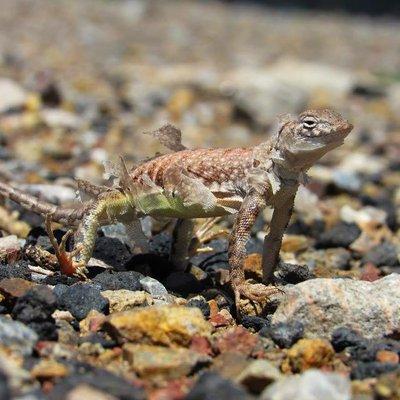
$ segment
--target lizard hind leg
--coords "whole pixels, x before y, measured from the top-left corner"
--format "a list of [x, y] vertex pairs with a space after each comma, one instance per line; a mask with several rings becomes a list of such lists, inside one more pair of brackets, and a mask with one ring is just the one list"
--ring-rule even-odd
[[66, 234], [62, 238], [59, 245], [54, 235], [51, 224], [51, 214], [47, 214], [45, 220], [46, 231], [48, 235], [55, 252], [55, 255], [58, 261], [60, 267], [61, 273], [70, 276], [74, 275], [84, 279], [86, 279], [86, 273], [88, 272], [83, 262], [78, 262], [74, 261], [74, 258], [82, 249], [79, 244], [73, 251], [69, 252], [66, 249], [66, 245], [68, 240], [74, 232], [72, 230], [68, 230]]

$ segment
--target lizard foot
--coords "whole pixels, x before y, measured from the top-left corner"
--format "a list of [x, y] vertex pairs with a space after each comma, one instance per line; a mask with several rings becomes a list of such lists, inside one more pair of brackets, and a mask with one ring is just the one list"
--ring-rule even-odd
[[62, 238], [60, 244], [58, 244], [51, 227], [51, 215], [47, 215], [45, 223], [48, 236], [53, 247], [59, 264], [61, 273], [70, 276], [76, 276], [82, 279], [86, 279], [86, 275], [88, 271], [85, 266], [85, 261], [80, 261], [78, 262], [73, 259], [82, 249], [81, 245], [78, 245], [73, 251], [69, 252], [66, 249], [66, 245], [67, 241], [74, 232], [70, 229]]
[[265, 303], [271, 296], [279, 293], [283, 293], [283, 290], [278, 288], [274, 286], [267, 286], [263, 284], [258, 283], [254, 284], [245, 281], [238, 283], [232, 283], [232, 287], [234, 292], [235, 298], [236, 310], [238, 317], [240, 314], [240, 299], [243, 297], [248, 299], [253, 302], [261, 303]]

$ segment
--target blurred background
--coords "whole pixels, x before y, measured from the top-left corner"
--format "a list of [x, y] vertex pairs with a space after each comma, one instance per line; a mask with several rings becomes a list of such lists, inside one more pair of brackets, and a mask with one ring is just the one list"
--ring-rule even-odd
[[246, 1], [58, 0], [0, 0], [0, 106], [1, 172], [5, 178], [33, 183], [75, 176], [101, 182], [104, 160], [124, 154], [132, 164], [163, 149], [151, 136], [142, 134], [170, 121], [182, 130], [184, 144], [190, 147], [247, 146], [267, 139], [274, 127], [276, 114], [297, 113], [309, 107], [333, 107], [349, 118], [357, 126], [344, 148], [329, 155], [321, 164], [331, 168], [314, 171], [323, 180], [332, 172], [332, 167], [339, 168], [347, 178], [341, 183], [355, 189], [360, 186], [359, 174], [374, 174], [399, 167], [400, 93], [400, 40], [399, 3], [391, 1]]

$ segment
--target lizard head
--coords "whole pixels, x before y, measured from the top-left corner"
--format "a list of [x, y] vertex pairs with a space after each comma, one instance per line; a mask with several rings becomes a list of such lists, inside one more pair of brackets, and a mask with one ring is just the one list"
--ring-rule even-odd
[[281, 119], [281, 126], [277, 140], [278, 148], [285, 153], [286, 157], [290, 158], [299, 168], [303, 165], [312, 164], [329, 151], [341, 145], [353, 127], [348, 121], [335, 111], [328, 109], [306, 110], [297, 117], [286, 116]]

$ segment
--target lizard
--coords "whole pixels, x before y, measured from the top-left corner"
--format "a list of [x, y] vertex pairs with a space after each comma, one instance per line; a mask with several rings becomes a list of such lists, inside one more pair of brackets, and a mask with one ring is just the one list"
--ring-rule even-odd
[[[158, 156], [128, 170], [122, 158], [120, 166], [108, 170], [117, 180], [114, 187], [96, 186], [84, 181], [78, 181], [78, 187], [93, 197], [77, 209], [62, 208], [38, 199], [7, 184], [0, 182], [0, 195], [10, 199], [35, 212], [47, 216], [46, 223], [62, 274], [85, 276], [87, 263], [91, 256], [98, 227], [115, 221], [124, 222], [129, 237], [144, 251], [148, 250], [147, 239], [141, 228], [140, 218], [145, 216], [177, 218], [172, 248], [178, 268], [184, 269], [187, 263], [187, 253], [193, 225], [192, 219], [217, 217], [232, 214], [236, 215], [228, 244], [228, 259], [230, 267], [230, 284], [233, 290], [236, 308], [242, 296], [259, 303], [278, 291], [276, 287], [269, 285], [278, 262], [283, 235], [291, 216], [298, 186], [305, 181], [307, 172], [323, 155], [342, 144], [354, 126], [336, 112], [329, 109], [310, 109], [296, 116], [288, 115], [279, 116], [277, 130], [268, 141], [252, 147], [205, 149], [187, 149], [181, 143], [181, 134], [179, 130], [158, 130], [159, 140], [175, 152]], [[266, 207], [274, 208], [268, 232], [264, 240], [262, 257], [263, 283], [251, 283], [245, 280], [243, 265], [246, 254], [246, 245], [257, 216]], [[66, 236], [58, 245], [51, 231], [51, 220], [70, 226], [77, 226], [74, 249], [70, 252], [65, 250]]]

